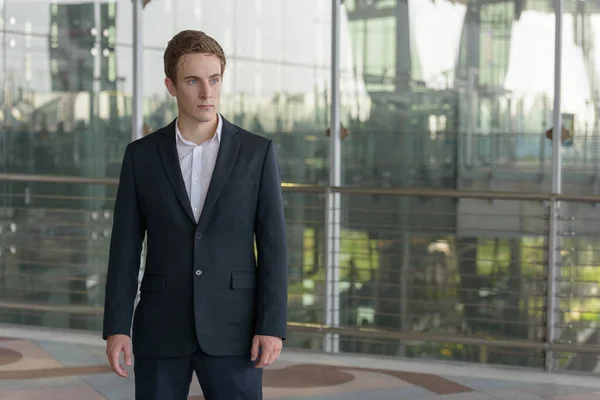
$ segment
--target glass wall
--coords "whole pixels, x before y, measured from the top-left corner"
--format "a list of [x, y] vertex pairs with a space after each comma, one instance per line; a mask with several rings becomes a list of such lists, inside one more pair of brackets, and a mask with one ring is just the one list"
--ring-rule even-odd
[[2, 155], [2, 172], [98, 177], [115, 176], [122, 156], [115, 158], [113, 154], [121, 154], [129, 138], [131, 85], [131, 1], [77, 2], [58, 2], [47, 0], [3, 1], [2, 84], [2, 122], [5, 144]]
[[[593, 219], [585, 205], [562, 205], [557, 216], [558, 224], [554, 227], [547, 203], [436, 196], [440, 189], [541, 193], [552, 192], [552, 142], [546, 133], [553, 128], [555, 16], [551, 1], [504, 1], [482, 2], [399, 0], [371, 2], [345, 0], [341, 42], [343, 55], [352, 61], [342, 68], [342, 75], [359, 83], [341, 87], [341, 100], [352, 93], [366, 108], [344, 104], [342, 118], [351, 133], [342, 140], [343, 180], [346, 187], [398, 188], [397, 196], [344, 194], [340, 265], [340, 325], [439, 335], [458, 335], [539, 341], [547, 340], [545, 299], [552, 295], [546, 283], [551, 254], [547, 250], [551, 228], [560, 236], [556, 258], [558, 283], [568, 275], [571, 283], [558, 284], [556, 333], [559, 343], [597, 343], [598, 308], [595, 285], [586, 286], [587, 278], [598, 281], [596, 262], [583, 262], [574, 254], [600, 248], [600, 243], [586, 234]], [[597, 45], [599, 8], [591, 2], [566, 1], [563, 19], [561, 112], [565, 131], [561, 140], [563, 193], [598, 195], [597, 179], [600, 109], [594, 105], [600, 100], [600, 49]], [[543, 367], [545, 354], [541, 351], [521, 352], [506, 348], [388, 340], [368, 341], [354, 337], [341, 337], [342, 350]], [[560, 354], [557, 365], [575, 370], [590, 368], [585, 355]], [[401, 197], [403, 188], [423, 192], [421, 197]]]
[[131, 114], [132, 6], [129, 0], [93, 2], [89, 1], [5, 0], [0, 2], [0, 26], [2, 30], [0, 49], [2, 88], [0, 118], [0, 173], [7, 177], [0, 182], [0, 257], [3, 306], [0, 315], [2, 322], [24, 323], [94, 329], [100, 326], [97, 316], [56, 311], [65, 306], [75, 306], [85, 310], [103, 305], [102, 277], [106, 268], [106, 254], [114, 189], [113, 184], [84, 184], [87, 178], [115, 178], [120, 168], [123, 151], [130, 138]]
[[[332, 0], [151, 0], [143, 10], [143, 117], [145, 134], [165, 126], [176, 117], [176, 104], [164, 87], [163, 54], [169, 38], [183, 29], [202, 29], [222, 43], [227, 57], [221, 111], [226, 119], [276, 142], [283, 176], [290, 251], [290, 345], [321, 350], [323, 334], [307, 334], [309, 324], [324, 324], [328, 313], [337, 312], [341, 328], [368, 327], [388, 334], [413, 333], [546, 342], [550, 232], [560, 232], [558, 262], [570, 265], [559, 270], [557, 329], [559, 342], [591, 343], [598, 338], [597, 252], [600, 247], [593, 226], [595, 206], [576, 202], [561, 206], [556, 228], [547, 201], [470, 196], [466, 191], [543, 194], [551, 191], [552, 142], [546, 135], [553, 125], [555, 16], [549, 1], [345, 0], [340, 10], [340, 94], [331, 93]], [[0, 322], [92, 329], [99, 329], [114, 195], [124, 147], [131, 139], [133, 80], [132, 2], [128, 0], [0, 0], [0, 77], [2, 83], [0, 129]], [[561, 111], [565, 133], [560, 143], [564, 193], [599, 196], [600, 7], [591, 1], [566, 0], [564, 16]], [[341, 351], [542, 367], [547, 354], [538, 349], [520, 352], [508, 347], [391, 339], [370, 340], [346, 334], [338, 339]], [[332, 99], [339, 97], [341, 108], [342, 205], [338, 265], [328, 264], [325, 189], [329, 185], [330, 143], [328, 132]], [[560, 367], [581, 370], [591, 365], [584, 354], [557, 354]], [[339, 274], [339, 294], [326, 288], [332, 270]], [[340, 305], [333, 310], [326, 307], [327, 296], [335, 296]]]
[[[561, 112], [563, 120], [562, 144], [562, 189], [564, 193], [582, 193], [595, 196], [599, 195], [600, 159], [600, 6], [597, 2], [566, 1], [563, 23], [562, 79]], [[575, 343], [586, 345], [599, 343], [599, 332], [596, 328], [600, 317], [600, 306], [597, 283], [600, 279], [598, 254], [600, 247], [599, 235], [597, 229], [598, 210], [594, 204], [574, 204], [570, 202], [562, 204], [560, 214], [562, 221], [559, 226], [560, 232], [560, 276], [562, 283], [557, 290], [558, 308], [556, 319], [559, 330], [558, 340], [562, 343]], [[558, 356], [560, 368], [572, 371], [595, 371], [597, 360], [590, 354], [571, 352], [564, 352]]]

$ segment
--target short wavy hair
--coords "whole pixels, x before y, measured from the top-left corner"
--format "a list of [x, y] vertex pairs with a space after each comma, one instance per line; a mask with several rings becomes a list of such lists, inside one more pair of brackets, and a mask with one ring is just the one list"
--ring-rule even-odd
[[184, 30], [177, 34], [169, 41], [163, 57], [165, 75], [176, 84], [177, 66], [181, 58], [189, 54], [199, 53], [215, 55], [220, 59], [221, 65], [221, 75], [225, 72], [226, 60], [224, 52], [220, 44], [213, 38], [201, 31], [191, 30]]

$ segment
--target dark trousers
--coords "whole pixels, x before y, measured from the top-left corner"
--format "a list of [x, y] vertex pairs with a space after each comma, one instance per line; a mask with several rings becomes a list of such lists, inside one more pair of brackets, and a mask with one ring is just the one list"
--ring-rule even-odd
[[250, 356], [216, 357], [210, 356], [198, 349], [192, 356], [178, 358], [142, 358], [136, 357], [134, 367], [136, 400], [187, 400], [193, 373], [195, 372], [206, 400], [262, 400], [262, 369], [255, 368]]

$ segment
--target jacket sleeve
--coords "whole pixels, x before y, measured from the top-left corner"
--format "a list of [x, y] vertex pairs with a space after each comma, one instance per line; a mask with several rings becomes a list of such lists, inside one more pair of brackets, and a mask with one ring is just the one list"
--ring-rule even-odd
[[287, 323], [288, 267], [288, 253], [280, 174], [275, 145], [270, 141], [266, 152], [260, 181], [255, 224], [255, 234], [257, 250], [257, 274], [258, 280], [256, 324], [255, 334], [278, 337], [285, 339]]
[[106, 283], [103, 328], [103, 339], [111, 335], [120, 334], [130, 335], [134, 303], [137, 292], [142, 246], [145, 234], [145, 224], [138, 198], [130, 144], [126, 148], [121, 169], [114, 210]]

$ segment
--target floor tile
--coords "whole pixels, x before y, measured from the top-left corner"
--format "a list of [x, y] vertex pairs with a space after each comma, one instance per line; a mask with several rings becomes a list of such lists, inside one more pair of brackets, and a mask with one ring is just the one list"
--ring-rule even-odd
[[498, 389], [500, 390], [487, 391], [486, 393], [490, 394], [495, 397], [499, 399], [508, 400], [548, 400], [542, 396], [518, 389]]
[[[464, 393], [459, 393], [443, 395], [439, 395], [434, 397], [418, 398], [418, 400], [499, 400], [499, 398], [494, 396], [487, 393], [475, 392], [468, 392]], [[510, 400], [519, 400], [521, 399], [514, 398]]]
[[82, 380], [77, 376], [71, 376], [67, 377], [40, 378], [36, 379], [0, 379], [0, 391], [5, 390], [21, 390], [25, 388], [30, 389], [36, 389], [49, 388], [63, 386], [76, 386], [82, 383]]
[[[46, 341], [36, 341], [35, 343], [37, 344], [60, 363], [65, 366], [78, 366], [95, 365], [100, 364], [98, 359], [83, 348], [76, 344], [72, 344]], [[103, 364], [107, 363], [105, 359]]]
[[29, 389], [10, 391], [6, 391], [0, 390], [0, 398], [3, 400], [64, 400], [68, 399], [97, 400], [110, 400], [100, 394], [90, 387], [81, 385], [81, 386], [58, 387], [54, 388], [38, 389]]
[[600, 391], [595, 391], [597, 392], [585, 393], [571, 394], [555, 396], [550, 398], [552, 400], [596, 400], [600, 399]]
[[455, 377], [457, 376], [443, 376], [447, 379], [468, 387], [476, 391], [486, 391], [498, 389], [518, 388], [530, 386], [532, 383], [510, 380], [483, 378]]
[[0, 371], [30, 370], [34, 369], [55, 368], [60, 368], [61, 364], [39, 346], [27, 340], [13, 340], [11, 341], [3, 341], [0, 345], [1, 347], [15, 351], [22, 354], [23, 358], [14, 363], [0, 366]]
[[278, 400], [328, 400], [406, 400], [428, 397], [434, 395], [433, 393], [420, 387], [412, 386], [407, 387], [390, 389], [383, 389], [342, 393], [334, 393], [310, 396], [299, 396], [277, 397]]
[[125, 378], [122, 378], [113, 373], [108, 374], [87, 375], [80, 378], [87, 383], [91, 387], [104, 396], [109, 400], [130, 400], [134, 398], [135, 391], [134, 384], [132, 381]]
[[536, 385], [530, 385], [530, 386], [519, 389], [543, 397], [548, 398], [557, 396], [570, 394], [589, 393], [597, 391], [597, 389], [585, 387], [572, 386], [562, 385], [557, 385], [540, 384]]

